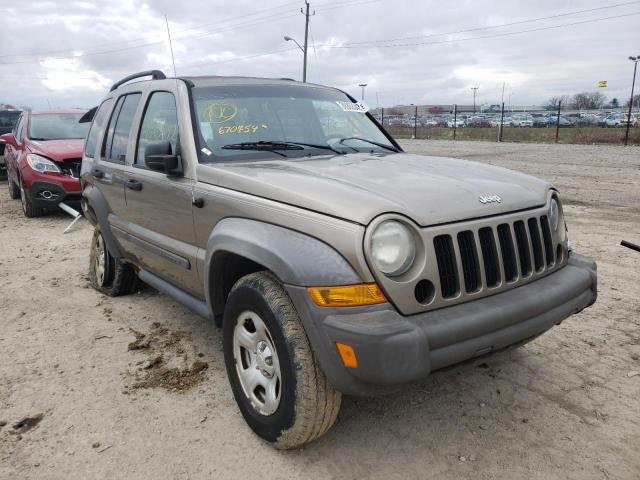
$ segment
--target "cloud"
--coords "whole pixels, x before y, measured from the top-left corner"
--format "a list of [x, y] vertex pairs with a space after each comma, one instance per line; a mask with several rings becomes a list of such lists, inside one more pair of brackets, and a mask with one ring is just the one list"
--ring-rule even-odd
[[[609, 8], [596, 0], [540, 0], [536, 2], [503, 2], [496, 0], [463, 0], [456, 2], [401, 0], [319, 0], [311, 2], [310, 47], [308, 58], [308, 80], [335, 86], [360, 97], [359, 83], [367, 83], [366, 96], [369, 103], [389, 106], [399, 103], [468, 103], [473, 100], [470, 86], [479, 85], [478, 103], [499, 103], [503, 81], [517, 104], [543, 103], [549, 96], [596, 90], [597, 80], [608, 80], [607, 97], [627, 98], [632, 68], [626, 58], [639, 43], [638, 5]], [[301, 78], [302, 53], [282, 36], [288, 35], [303, 43], [304, 29], [303, 2], [277, 0], [273, 2], [201, 0], [113, 0], [103, 3], [73, 0], [35, 1], [0, 6], [0, 18], [21, 18], [30, 20], [5, 22], [0, 30], [0, 102], [28, 105], [91, 106], [98, 103], [111, 83], [133, 72], [154, 68], [172, 72], [164, 15], [169, 18], [178, 75], [241, 75]], [[517, 32], [628, 14], [624, 17], [526, 33]], [[504, 26], [500, 25], [575, 11], [599, 8], [590, 12]]]

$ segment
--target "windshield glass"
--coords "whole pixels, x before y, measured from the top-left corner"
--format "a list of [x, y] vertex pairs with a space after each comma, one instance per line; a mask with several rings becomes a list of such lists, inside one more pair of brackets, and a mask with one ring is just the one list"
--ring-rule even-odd
[[37, 114], [31, 116], [29, 124], [29, 138], [33, 140], [49, 140], [72, 139], [84, 139], [91, 123], [78, 123], [83, 113], [73, 114]]
[[[281, 157], [295, 157], [366, 151], [390, 153], [395, 148], [381, 130], [362, 111], [350, 111], [355, 104], [344, 94], [332, 89], [295, 86], [265, 86], [243, 85], [238, 86], [197, 87], [192, 90], [201, 145], [200, 161], [209, 162], [234, 160], [261, 159], [274, 156], [274, 151]], [[300, 144], [295, 148], [279, 148], [272, 143], [290, 142]], [[335, 153], [326, 148], [333, 147]]]
[[12, 128], [16, 123], [21, 112], [19, 111], [0, 111], [0, 127], [5, 127]]

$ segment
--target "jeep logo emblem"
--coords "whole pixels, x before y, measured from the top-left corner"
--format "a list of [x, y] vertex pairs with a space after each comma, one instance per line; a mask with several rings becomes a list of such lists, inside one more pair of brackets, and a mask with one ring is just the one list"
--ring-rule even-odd
[[502, 200], [500, 196], [496, 195], [485, 196], [481, 195], [479, 198], [480, 203], [484, 204], [493, 203], [501, 203]]

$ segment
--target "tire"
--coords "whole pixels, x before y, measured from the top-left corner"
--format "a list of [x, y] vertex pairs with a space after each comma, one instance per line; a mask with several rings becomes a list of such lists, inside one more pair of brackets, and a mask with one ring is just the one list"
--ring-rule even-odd
[[[223, 322], [223, 344], [226, 369], [235, 399], [246, 422], [255, 433], [277, 449], [288, 449], [297, 448], [313, 441], [327, 432], [336, 420], [341, 404], [341, 393], [334, 389], [322, 371], [312, 351], [306, 334], [293, 304], [279, 281], [270, 272], [258, 272], [243, 277], [233, 286], [225, 306]], [[265, 390], [275, 385], [270, 399]], [[261, 358], [258, 352], [263, 346], [267, 355]], [[268, 363], [269, 355], [273, 353], [272, 363]], [[264, 374], [260, 367], [271, 370]], [[251, 388], [252, 378], [255, 386]]]
[[23, 213], [24, 213], [25, 217], [30, 218], [38, 217], [43, 215], [45, 211], [43, 208], [39, 208], [34, 206], [31, 199], [25, 190], [21, 179], [19, 179], [19, 195], [21, 200]]
[[7, 171], [7, 178], [9, 195], [10, 199], [14, 200], [20, 198], [20, 190], [18, 186], [12, 180], [10, 176]]
[[134, 268], [131, 264], [120, 261], [116, 261], [109, 253], [99, 227], [96, 226], [93, 234], [90, 251], [89, 278], [92, 287], [101, 292], [109, 296], [114, 297], [131, 293], [135, 290], [137, 278]]

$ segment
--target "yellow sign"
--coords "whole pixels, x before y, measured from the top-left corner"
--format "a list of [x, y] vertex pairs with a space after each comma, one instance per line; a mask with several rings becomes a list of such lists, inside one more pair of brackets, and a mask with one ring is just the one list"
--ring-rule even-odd
[[607, 87], [607, 81], [599, 81], [598, 83], [598, 87], [600, 88], [604, 88]]

